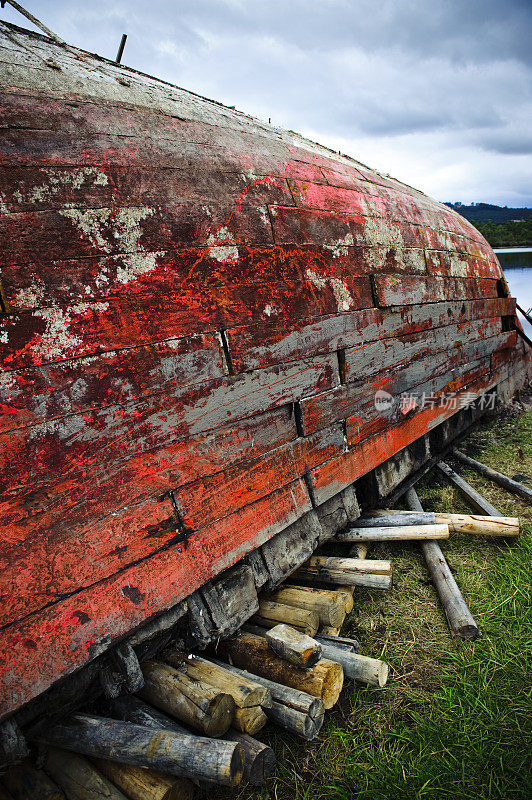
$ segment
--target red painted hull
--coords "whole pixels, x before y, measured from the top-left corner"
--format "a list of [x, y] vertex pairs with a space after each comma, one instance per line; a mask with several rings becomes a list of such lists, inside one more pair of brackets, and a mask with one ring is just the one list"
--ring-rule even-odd
[[[511, 328], [515, 309], [492, 249], [466, 220], [417, 191], [307, 141], [133, 71], [52, 45], [48, 40], [12, 29], [1, 30], [2, 99], [4, 134], [0, 142], [0, 227], [2, 307], [0, 318], [0, 454], [1, 567], [0, 718], [10, 714], [172, 605], [455, 413], [456, 407], [429, 406], [405, 416], [398, 409], [376, 410], [375, 391], [479, 395], [502, 383], [520, 384], [527, 372], [523, 345]], [[186, 547], [179, 540], [183, 529], [191, 536]]]

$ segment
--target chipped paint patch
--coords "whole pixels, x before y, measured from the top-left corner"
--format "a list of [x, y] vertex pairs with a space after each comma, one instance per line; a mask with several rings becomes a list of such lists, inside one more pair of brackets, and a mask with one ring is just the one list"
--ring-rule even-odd
[[66, 357], [74, 352], [77, 345], [81, 344], [83, 340], [71, 332], [68, 328], [73, 316], [82, 315], [89, 310], [104, 312], [110, 307], [108, 303], [101, 302], [91, 305], [84, 303], [73, 306], [68, 313], [58, 308], [36, 310], [34, 315], [44, 320], [46, 326], [44, 331], [30, 347], [35, 357], [49, 359]]
[[264, 314], [269, 317], [273, 315], [277, 315], [280, 311], [278, 307], [267, 304], [264, 309]]
[[5, 198], [3, 194], [1, 192], [0, 195], [0, 214], [7, 214], [9, 213], [9, 209], [5, 202]]
[[16, 307], [33, 309], [38, 307], [42, 302], [45, 295], [45, 283], [38, 277], [33, 285], [25, 287], [18, 291], [14, 298], [14, 303]]
[[210, 256], [221, 263], [233, 263], [238, 260], [239, 256], [238, 249], [234, 237], [227, 227], [222, 226], [214, 233], [209, 235], [207, 242]]
[[328, 286], [331, 288], [337, 304], [338, 311], [349, 311], [355, 307], [355, 303], [349, 291], [341, 279], [336, 277], [329, 277], [325, 278], [316, 274], [309, 268], [306, 272], [306, 276], [317, 288], [322, 289]]
[[354, 238], [351, 233], [347, 233], [345, 236], [337, 240], [337, 242], [333, 244], [326, 244], [324, 245], [332, 254], [335, 259], [342, 256], [345, 257], [349, 255], [349, 246], [354, 246]]

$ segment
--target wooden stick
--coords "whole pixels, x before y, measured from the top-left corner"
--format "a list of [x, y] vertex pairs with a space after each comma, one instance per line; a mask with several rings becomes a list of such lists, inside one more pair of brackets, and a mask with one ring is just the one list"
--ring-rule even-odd
[[[313, 739], [319, 732], [323, 723], [325, 707], [320, 699], [303, 692], [269, 680], [267, 678], [259, 677], [270, 690], [273, 698], [272, 708], [266, 710], [267, 715], [271, 721], [287, 730], [300, 736], [308, 741]], [[234, 666], [228, 667], [237, 674], [249, 675], [249, 673]]]
[[223, 649], [231, 658], [234, 664], [242, 668], [247, 668], [255, 674], [307, 693], [321, 699], [326, 709], [330, 708], [337, 702], [343, 683], [343, 672], [341, 666], [337, 663], [322, 658], [313, 668], [305, 670], [298, 668], [275, 655], [270, 649], [265, 639], [248, 633], [242, 633], [237, 636], [223, 642]]
[[334, 627], [340, 627], [345, 619], [345, 604], [343, 599], [336, 591], [288, 585], [283, 585], [273, 594], [268, 596], [269, 600], [318, 613], [319, 624]]
[[[421, 546], [428, 569], [437, 592], [440, 598], [447, 619], [452, 632], [464, 639], [475, 640], [481, 635], [477, 625], [467, 606], [463, 597], [438, 543], [434, 542], [422, 542]], [[410, 488], [405, 495], [406, 504], [413, 510], [422, 510], [421, 504], [414, 488]]]
[[481, 514], [485, 514], [489, 516], [501, 517], [502, 513], [486, 500], [461, 477], [444, 462], [439, 460], [435, 465], [444, 475], [461, 493], [472, 507]]
[[278, 656], [299, 667], [304, 668], [309, 668], [313, 666], [320, 660], [322, 653], [322, 646], [313, 639], [286, 625], [283, 624], [266, 631], [265, 639], [270, 647]]
[[507, 537], [519, 535], [519, 519], [515, 517], [499, 517], [431, 512], [393, 511], [389, 512], [375, 512], [370, 516], [365, 517], [360, 520], [364, 527], [379, 526], [395, 526], [433, 524], [448, 524], [450, 533], [465, 533], [492, 536], [500, 536]]
[[342, 569], [321, 568], [300, 568], [297, 573], [297, 577], [303, 580], [335, 585], [339, 584], [355, 586], [365, 588], [386, 590], [391, 588], [392, 584], [392, 579], [391, 575], [385, 575], [363, 574]]
[[165, 651], [163, 658], [165, 662], [178, 669], [184, 671], [190, 679], [206, 684], [220, 692], [224, 692], [232, 696], [237, 707], [242, 709], [260, 706], [268, 706], [271, 702], [271, 697], [267, 689], [255, 682], [250, 680], [236, 679], [234, 674], [208, 660], [196, 655], [187, 656], [178, 651]]
[[387, 682], [389, 669], [386, 663], [377, 659], [371, 658], [330, 645], [323, 645], [324, 656], [341, 664], [344, 671], [344, 675], [356, 681], [381, 687], [385, 686]]
[[531, 489], [499, 472], [494, 470], [478, 461], [469, 457], [457, 449], [453, 449], [453, 456], [462, 463], [474, 469], [480, 474], [515, 495], [531, 503], [532, 501], [532, 489]]
[[103, 775], [85, 758], [77, 754], [56, 748], [49, 748], [46, 754], [45, 767], [46, 771], [64, 791], [68, 800], [108, 800], [127, 800], [126, 796], [110, 781]]
[[390, 561], [384, 560], [356, 559], [325, 556], [313, 556], [303, 565], [305, 569], [312, 568], [318, 569], [323, 567], [338, 570], [342, 569], [346, 571], [360, 574], [383, 575], [392, 575], [392, 566]]
[[[113, 712], [122, 719], [152, 728], [169, 730], [190, 735], [179, 723], [167, 717], [163, 713], [136, 697], [126, 695], [112, 702]], [[271, 750], [257, 742], [254, 750], [248, 745], [255, 740], [248, 735], [230, 729], [223, 737], [224, 740], [240, 743], [243, 747], [244, 767], [244, 774], [246, 778], [250, 773], [260, 775], [260, 766], [254, 766], [255, 759], [259, 758], [259, 763], [264, 760], [264, 771], [266, 771], [267, 765], [271, 759], [266, 752], [261, 760], [257, 754], [258, 750], [262, 748]], [[245, 674], [246, 681], [255, 676]], [[220, 666], [227, 669], [226, 665], [216, 662]], [[270, 691], [268, 686], [264, 687]]]
[[63, 792], [60, 789], [43, 770], [38, 770], [28, 761], [24, 761], [11, 767], [3, 777], [3, 782], [6, 788], [15, 800], [65, 800]]
[[316, 640], [323, 645], [329, 645], [350, 652], [358, 653], [360, 648], [358, 641], [351, 638], [343, 637], [335, 637], [320, 633], [316, 635]]
[[98, 717], [78, 714], [48, 728], [45, 733], [37, 734], [36, 741], [47, 746], [51, 744], [91, 757], [100, 757], [126, 764], [152, 768], [165, 773], [210, 781], [228, 786], [236, 786], [241, 780], [243, 769], [243, 755], [241, 747], [237, 743], [182, 734], [163, 729], [156, 729], [125, 722]]
[[314, 611], [310, 611], [303, 608], [298, 608], [288, 605], [267, 600], [261, 600], [259, 603], [259, 613], [252, 616], [251, 620], [252, 622], [265, 627], [273, 627], [280, 623], [285, 623], [305, 634], [313, 636], [316, 632], [319, 626], [319, 621], [318, 614]]
[[[257, 706], [242, 708], [237, 708], [232, 723], [232, 725], [236, 730], [253, 736], [261, 730], [267, 723], [267, 717], [261, 705]], [[270, 707], [272, 701], [270, 700]]]
[[132, 800], [192, 800], [194, 792], [194, 786], [190, 779], [173, 777], [153, 770], [136, 766], [122, 764], [94, 757], [93, 761], [100, 771], [104, 775], [126, 794]]
[[258, 741], [247, 734], [230, 731], [225, 735], [226, 739], [237, 742], [241, 745], [244, 753], [244, 777], [252, 786], [260, 786], [272, 775], [276, 761], [274, 752], [272, 748]]
[[[355, 526], [344, 531], [339, 532], [336, 536], [337, 541], [352, 542], [359, 540], [364, 541], [390, 541], [423, 540], [444, 539], [449, 538], [449, 529], [447, 525], [407, 525], [403, 526], [375, 527], [356, 528]], [[373, 562], [367, 560], [360, 560], [364, 563], [370, 564]]]
[[206, 736], [220, 736], [228, 730], [234, 717], [236, 705], [231, 695], [217, 690], [207, 684], [192, 680], [183, 673], [163, 663], [154, 661], [145, 661], [143, 667], [145, 685], [139, 694], [144, 699], [160, 708]]

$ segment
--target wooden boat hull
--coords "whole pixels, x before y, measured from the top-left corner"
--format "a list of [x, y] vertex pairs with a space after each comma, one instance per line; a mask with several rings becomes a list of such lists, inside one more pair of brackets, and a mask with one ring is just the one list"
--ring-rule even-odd
[[[482, 411], [480, 399], [495, 390], [506, 399], [525, 381], [529, 363], [523, 340], [516, 337], [515, 305], [493, 251], [473, 226], [443, 205], [342, 155], [155, 79], [5, 24], [0, 27], [3, 138], [0, 144], [1, 313], [0, 317], [1, 565], [0, 717], [32, 715], [30, 704], [63, 679], [102, 659], [116, 643], [145, 629], [160, 631], [182, 618], [200, 643], [253, 613], [257, 589], [296, 568], [321, 539], [359, 513], [353, 485], [365, 480], [361, 503], [393, 486], [429, 459], [447, 420], [460, 420], [457, 431]], [[212, 578], [236, 574], [231, 621]], [[478, 403], [461, 411], [464, 398]], [[416, 398], [389, 403], [403, 394]]]

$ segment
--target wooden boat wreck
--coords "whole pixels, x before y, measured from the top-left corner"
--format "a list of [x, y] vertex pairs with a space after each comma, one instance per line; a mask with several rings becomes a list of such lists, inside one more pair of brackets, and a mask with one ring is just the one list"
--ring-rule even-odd
[[526, 382], [530, 358], [503, 275], [490, 246], [466, 220], [424, 194], [315, 143], [141, 73], [11, 25], [1, 24], [0, 226], [2, 262], [0, 291], [1, 559], [0, 723], [3, 727], [4, 761], [17, 761], [18, 731], [38, 718], [75, 707], [98, 686], [110, 665], [118, 671], [117, 648], [127, 642], [137, 655], [154, 652], [170, 630], [198, 647], [233, 631], [258, 610], [257, 590], [273, 587], [302, 564], [322, 542], [425, 469], [496, 400], [505, 402]]

